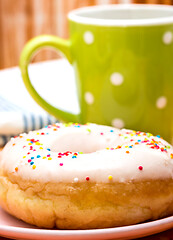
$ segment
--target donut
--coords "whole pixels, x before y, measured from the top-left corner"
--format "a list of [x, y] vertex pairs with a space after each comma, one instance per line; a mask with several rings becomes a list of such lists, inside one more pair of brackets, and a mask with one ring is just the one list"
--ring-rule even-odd
[[3, 209], [12, 215], [30, 224], [44, 228], [73, 229], [83, 229], [104, 228], [129, 225], [162, 218], [173, 214], [173, 147], [159, 136], [154, 136], [150, 133], [125, 129], [118, 129], [108, 126], [99, 125], [90, 123], [83, 125], [76, 123], [57, 123], [38, 130], [25, 133], [11, 139], [4, 148], [0, 157], [0, 204]]

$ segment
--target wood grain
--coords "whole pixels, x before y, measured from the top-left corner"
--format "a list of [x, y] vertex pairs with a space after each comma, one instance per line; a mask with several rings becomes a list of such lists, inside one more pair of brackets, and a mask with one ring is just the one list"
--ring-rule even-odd
[[[18, 65], [20, 54], [23, 47], [28, 40], [38, 35], [43, 34], [53, 34], [64, 38], [68, 38], [68, 32], [67, 13], [73, 9], [84, 6], [95, 5], [97, 1], [93, 0], [50, 0], [52, 1], [44, 0], [0, 0], [0, 69], [13, 66]], [[44, 50], [33, 60], [38, 61], [48, 59], [56, 58], [59, 56], [55, 53], [49, 50]]]
[[[38, 35], [43, 34], [51, 34], [56, 35], [63, 38], [68, 38], [68, 30], [67, 13], [73, 9], [81, 7], [99, 4], [114, 4], [129, 1], [136, 3], [146, 3], [173, 4], [173, 0], [14, 0], [0, 0], [0, 69], [14, 66], [18, 65], [20, 54], [22, 49], [27, 41], [32, 38]], [[42, 50], [34, 59], [34, 61], [46, 60], [54, 58], [61, 57], [56, 53], [49, 50]]]

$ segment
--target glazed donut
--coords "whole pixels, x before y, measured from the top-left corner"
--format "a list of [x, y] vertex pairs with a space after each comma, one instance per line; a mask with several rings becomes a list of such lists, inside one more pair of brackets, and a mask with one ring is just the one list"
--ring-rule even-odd
[[81, 229], [102, 228], [120, 226], [139, 223], [148, 220], [152, 220], [164, 217], [173, 214], [173, 147], [165, 141], [159, 136], [153, 136], [152, 134], [143, 132], [123, 129], [121, 130], [111, 127], [93, 124], [80, 125], [71, 123], [67, 124], [58, 123], [46, 127], [40, 130], [22, 134], [17, 137], [11, 139], [4, 148], [1, 154], [0, 161], [0, 204], [7, 212], [24, 221], [39, 227], [50, 228], [56, 227], [60, 229]]

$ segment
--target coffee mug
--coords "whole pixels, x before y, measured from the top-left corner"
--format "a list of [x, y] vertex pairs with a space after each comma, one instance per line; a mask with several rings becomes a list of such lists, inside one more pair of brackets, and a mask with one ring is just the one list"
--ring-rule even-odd
[[[126, 128], [149, 132], [161, 136], [171, 142], [173, 135], [173, 113], [172, 109], [173, 99], [173, 7], [160, 5], [113, 5], [88, 7], [75, 10], [68, 14], [70, 33], [70, 37], [68, 41], [55, 36], [47, 35], [38, 36], [27, 43], [22, 52], [20, 60], [20, 66], [24, 83], [29, 92], [36, 102], [48, 112], [63, 121], [69, 121], [81, 123], [92, 122], [100, 124], [111, 125], [120, 128]], [[70, 64], [74, 67], [78, 94], [78, 98], [80, 109], [80, 113], [76, 115], [56, 108], [44, 100], [37, 92], [32, 85], [28, 73], [28, 65], [34, 53], [45, 47], [51, 47], [61, 52], [68, 60]]]

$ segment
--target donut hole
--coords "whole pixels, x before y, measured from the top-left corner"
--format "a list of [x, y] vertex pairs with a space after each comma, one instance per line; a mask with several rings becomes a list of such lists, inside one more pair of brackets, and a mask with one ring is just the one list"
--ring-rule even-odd
[[51, 149], [51, 151], [58, 152], [63, 152], [67, 151], [76, 152], [90, 153], [107, 148], [107, 147], [111, 147], [115, 146], [115, 139], [113, 139], [109, 137], [105, 137], [101, 135], [91, 134], [93, 135], [83, 133], [79, 132], [81, 133], [72, 133], [64, 134], [60, 136], [52, 142], [50, 147]]

